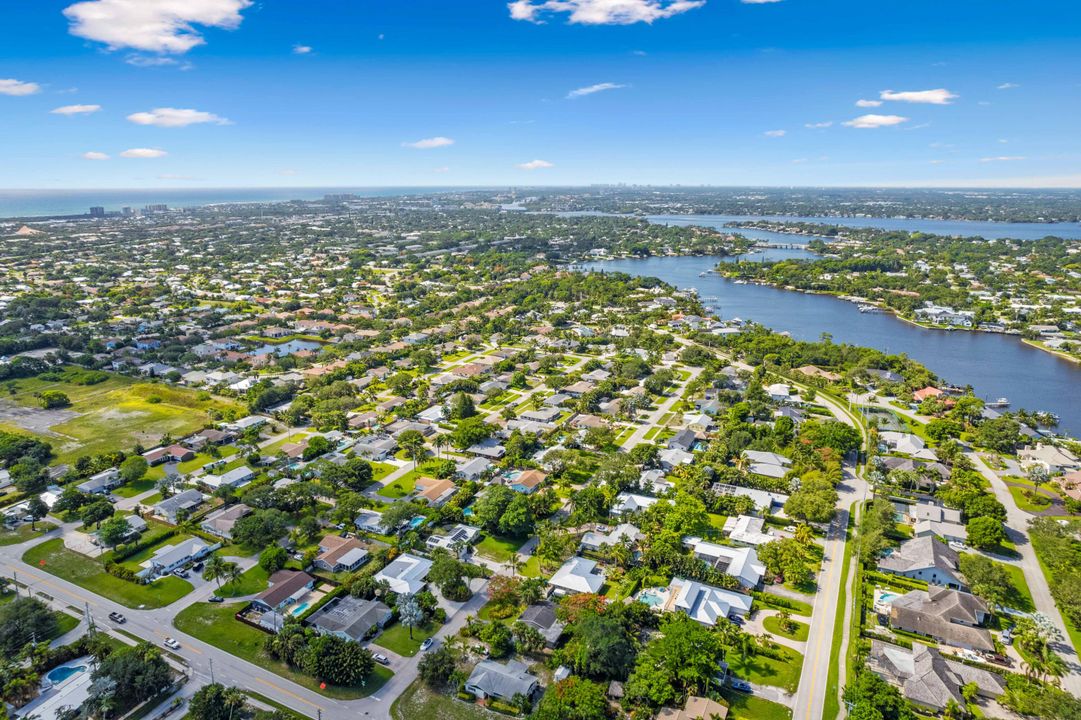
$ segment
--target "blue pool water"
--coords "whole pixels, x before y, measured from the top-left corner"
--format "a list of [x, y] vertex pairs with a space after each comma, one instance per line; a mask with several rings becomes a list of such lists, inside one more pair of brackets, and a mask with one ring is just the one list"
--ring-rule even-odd
[[471, 506], [467, 507], [462, 510], [464, 516], [468, 517], [473, 515], [473, 507]]
[[86, 670], [86, 666], [81, 665], [79, 666], [64, 666], [56, 668], [49, 672], [46, 677], [52, 684], [57, 685], [77, 674]]
[[422, 516], [418, 516], [409, 521], [409, 529], [411, 530], [415, 529], [421, 525], [425, 522], [426, 518]]
[[664, 601], [664, 597], [663, 594], [655, 590], [644, 590], [638, 595], [638, 600], [652, 608], [658, 607], [662, 605]]
[[290, 614], [293, 616], [299, 616], [309, 607], [310, 603], [306, 602], [303, 602], [290, 610]]

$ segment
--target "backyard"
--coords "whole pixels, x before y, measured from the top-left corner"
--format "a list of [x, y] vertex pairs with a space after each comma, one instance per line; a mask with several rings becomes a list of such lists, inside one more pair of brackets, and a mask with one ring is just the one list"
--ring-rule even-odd
[[173, 576], [165, 577], [147, 585], [141, 585], [118, 578], [106, 573], [98, 561], [64, 547], [62, 539], [56, 538], [30, 548], [23, 556], [24, 562], [77, 585], [98, 595], [109, 598], [130, 608], [158, 608], [167, 606], [189, 593], [193, 588], [187, 581]]
[[374, 640], [374, 644], [381, 646], [403, 657], [412, 657], [419, 651], [421, 643], [426, 639], [434, 635], [440, 628], [439, 624], [430, 621], [423, 626], [414, 628], [412, 638], [410, 638], [409, 629], [399, 623], [392, 624]]

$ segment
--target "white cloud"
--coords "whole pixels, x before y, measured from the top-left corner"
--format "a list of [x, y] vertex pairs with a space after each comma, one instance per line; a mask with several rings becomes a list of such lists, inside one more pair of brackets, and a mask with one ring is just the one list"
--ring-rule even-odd
[[576, 89], [571, 91], [567, 94], [565, 99], [574, 99], [601, 92], [629, 87], [628, 85], [608, 82], [604, 82]]
[[898, 125], [907, 121], [909, 119], [903, 116], [893, 115], [866, 114], [845, 122], [841, 124], [850, 127], [864, 129], [885, 127]]
[[568, 14], [567, 21], [572, 24], [603, 25], [628, 25], [640, 22], [651, 23], [657, 20], [669, 18], [704, 6], [707, 0], [513, 0], [507, 4], [512, 19], [540, 23], [547, 16], [562, 13]]
[[292, 53], [299, 55], [305, 55], [311, 53], [313, 48], [305, 45], [298, 44], [293, 46]]
[[120, 153], [121, 157], [136, 159], [152, 159], [166, 156], [168, 153], [164, 150], [152, 148], [132, 148], [124, 151]]
[[882, 105], [882, 101], [878, 100], [866, 99], [861, 99], [856, 101], [855, 105], [858, 107], [877, 107]]
[[763, 134], [768, 137], [782, 137], [786, 135], [786, 130], [780, 129], [773, 130], [765, 131]]
[[819, 129], [831, 127], [833, 125], [833, 121], [824, 121], [822, 122], [810, 123], [806, 123], [804, 127], [811, 129]]
[[156, 108], [148, 112], [139, 112], [127, 116], [128, 120], [136, 124], [170, 128], [184, 127], [194, 124], [214, 123], [220, 125], [230, 124], [230, 121], [215, 114], [191, 109], [165, 108]]
[[423, 139], [413, 142], [403, 142], [401, 146], [416, 149], [431, 149], [449, 146], [454, 144], [454, 140], [450, 138], [441, 136]]
[[543, 160], [538, 159], [527, 162], [518, 164], [517, 167], [521, 169], [530, 171], [540, 169], [550, 168], [555, 167], [553, 163]]
[[985, 157], [980, 159], [980, 163], [1003, 162], [1019, 161], [1027, 159], [1022, 156], [995, 156], [993, 157]]
[[949, 104], [959, 96], [943, 88], [915, 91], [899, 91], [885, 90], [880, 92], [881, 100], [926, 104], [944, 105]]
[[280, 170], [277, 174], [284, 176], [294, 176], [298, 174], [297, 170], [290, 168], [286, 168]]
[[108, 160], [110, 156], [105, 153], [94, 151], [89, 151], [84, 153], [83, 153], [82, 157], [87, 160], [98, 161]]
[[240, 13], [252, 4], [252, 0], [86, 0], [71, 5], [63, 11], [70, 23], [71, 34], [104, 44], [111, 50], [130, 48], [151, 52], [181, 54], [205, 42], [196, 26], [230, 29], [238, 27], [243, 19]]
[[1016, 83], [1010, 82], [1006, 82], [997, 86], [997, 90], [1005, 90], [1014, 89], [1020, 87], [1020, 85]]
[[31, 95], [40, 92], [41, 88], [39, 84], [32, 82], [26, 82], [9, 78], [7, 79], [0, 79], [0, 95], [19, 96]]
[[434, 172], [439, 173], [446, 173], [450, 171], [450, 168], [446, 166], [441, 166], [443, 167], [438, 167], [433, 170]]
[[51, 114], [65, 115], [68, 116], [93, 113], [101, 110], [101, 106], [96, 104], [77, 104], [59, 107], [52, 110]]
[[125, 63], [138, 67], [152, 67], [177, 66], [182, 70], [191, 70], [194, 66], [188, 61], [181, 62], [174, 58], [162, 56], [150, 56], [133, 53], [124, 58]]

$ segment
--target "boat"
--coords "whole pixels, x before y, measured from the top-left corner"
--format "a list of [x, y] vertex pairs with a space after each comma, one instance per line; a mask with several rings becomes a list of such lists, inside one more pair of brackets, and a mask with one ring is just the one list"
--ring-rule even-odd
[[989, 401], [985, 403], [985, 406], [991, 408], [1005, 408], [1010, 406], [1010, 402], [1006, 397], [1001, 397], [993, 401]]
[[861, 304], [857, 306], [860, 313], [878, 313], [882, 312], [882, 309], [876, 306], [867, 304]]

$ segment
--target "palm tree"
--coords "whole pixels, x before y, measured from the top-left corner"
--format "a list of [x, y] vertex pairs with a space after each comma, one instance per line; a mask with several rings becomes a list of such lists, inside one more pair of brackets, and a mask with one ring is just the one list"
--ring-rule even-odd
[[506, 563], [511, 571], [512, 577], [516, 577], [524, 563], [523, 562], [517, 553], [514, 553]]
[[220, 555], [212, 555], [206, 562], [203, 574], [204, 579], [217, 581], [218, 590], [220, 590], [222, 578], [227, 575], [226, 567], [228, 564]]
[[243, 572], [238, 563], [232, 562], [225, 562], [225, 575], [228, 579], [228, 583], [234, 583], [240, 578]]
[[436, 450], [437, 457], [438, 459], [441, 449], [444, 448], [448, 443], [448, 439], [445, 434], [440, 433], [435, 436], [432, 441], [432, 445]]
[[813, 531], [809, 525], [802, 523], [796, 527], [794, 534], [794, 539], [804, 546], [806, 546], [813, 542], [814, 535]]

